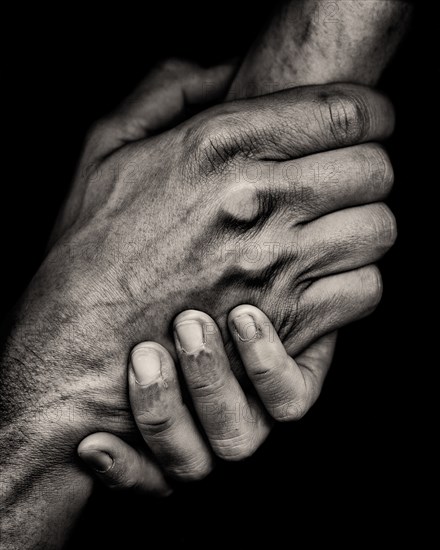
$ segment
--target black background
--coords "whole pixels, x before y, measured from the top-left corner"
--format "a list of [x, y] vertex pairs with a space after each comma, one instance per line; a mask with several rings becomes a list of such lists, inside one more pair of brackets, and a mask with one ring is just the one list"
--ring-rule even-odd
[[[430, 347], [424, 308], [432, 309], [434, 294], [432, 260], [436, 253], [436, 246], [425, 247], [432, 234], [426, 226], [429, 219], [436, 221], [432, 193], [438, 182], [438, 158], [426, 155], [438, 108], [433, 73], [438, 70], [434, 53], [438, 15], [426, 7], [416, 11], [410, 33], [379, 85], [392, 99], [397, 109], [397, 132], [387, 145], [395, 167], [396, 185], [389, 202], [399, 221], [399, 239], [394, 249], [381, 264], [385, 287], [383, 302], [373, 316], [341, 331], [336, 357], [319, 402], [299, 424], [279, 426], [257, 455], [243, 464], [222, 464], [207, 481], [182, 489], [166, 501], [150, 501], [101, 489], [93, 499], [72, 541], [72, 548], [147, 548], [156, 544], [257, 544], [266, 540], [295, 547], [306, 540], [313, 544], [323, 535], [328, 543], [392, 542], [415, 533], [413, 513], [421, 504], [414, 495], [423, 475], [413, 457], [423, 455], [426, 445], [420, 433], [420, 403], [436, 365], [425, 356]], [[87, 126], [118, 103], [146, 73], [153, 62], [170, 55], [193, 58], [206, 63], [221, 60], [246, 49], [267, 13], [253, 3], [227, 1], [215, 7], [208, 4], [203, 10], [188, 3], [167, 2], [140, 10], [123, 5], [96, 13], [70, 5], [59, 11], [24, 8], [3, 24], [14, 30], [6, 52], [8, 68], [3, 86], [12, 96], [4, 105], [4, 116], [11, 115], [12, 123], [5, 137], [10, 147], [3, 166], [6, 175], [1, 189], [2, 300], [2, 312], [11, 306], [39, 264], [54, 217], [68, 186]]]

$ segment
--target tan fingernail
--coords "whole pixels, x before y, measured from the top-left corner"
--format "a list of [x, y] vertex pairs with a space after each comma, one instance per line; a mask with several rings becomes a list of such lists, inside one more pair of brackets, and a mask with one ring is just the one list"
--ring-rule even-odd
[[114, 462], [110, 455], [103, 451], [89, 449], [91, 450], [87, 450], [81, 451], [80, 456], [91, 468], [98, 472], [103, 473], [107, 471], [113, 466]]
[[174, 327], [182, 350], [189, 354], [201, 348], [204, 344], [203, 326], [196, 320], [187, 320], [179, 323]]
[[148, 385], [158, 380], [161, 375], [161, 363], [159, 354], [156, 350], [149, 348], [138, 348], [133, 351], [131, 355], [131, 361], [136, 381], [142, 385]]
[[236, 330], [238, 334], [239, 339], [244, 342], [250, 341], [256, 338], [258, 332], [256, 324], [254, 320], [251, 316], [247, 314], [243, 314], [233, 319], [233, 323]]

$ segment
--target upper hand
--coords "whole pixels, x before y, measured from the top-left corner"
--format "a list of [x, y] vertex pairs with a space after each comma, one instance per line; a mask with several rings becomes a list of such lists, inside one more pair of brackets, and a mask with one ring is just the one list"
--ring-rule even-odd
[[[135, 434], [126, 397], [125, 367], [127, 352], [136, 342], [155, 340], [174, 352], [168, 332], [169, 323], [178, 312], [190, 307], [206, 311], [217, 321], [225, 336], [228, 311], [242, 302], [254, 303], [269, 315], [289, 354], [295, 355], [321, 336], [373, 310], [381, 295], [380, 275], [370, 265], [390, 247], [395, 237], [394, 218], [381, 202], [392, 185], [392, 171], [387, 157], [379, 145], [361, 143], [386, 138], [393, 128], [393, 111], [383, 96], [364, 87], [339, 84], [295, 89], [252, 100], [235, 102], [214, 107], [159, 135], [143, 139], [149, 128], [134, 126], [132, 117], [124, 118], [124, 110], [99, 123], [89, 137], [77, 178], [56, 229], [53, 246], [25, 296], [26, 309], [18, 309], [17, 322], [44, 325], [50, 337], [30, 343], [38, 362], [27, 385], [35, 403], [48, 409], [71, 402], [78, 412], [73, 423], [70, 418], [60, 436], [75, 441], [97, 429], [128, 435]], [[236, 369], [240, 364], [229, 339], [226, 343], [230, 361]], [[115, 141], [115, 127], [129, 129]], [[200, 86], [207, 74], [193, 76]], [[18, 367], [12, 360], [8, 367], [12, 373]]]

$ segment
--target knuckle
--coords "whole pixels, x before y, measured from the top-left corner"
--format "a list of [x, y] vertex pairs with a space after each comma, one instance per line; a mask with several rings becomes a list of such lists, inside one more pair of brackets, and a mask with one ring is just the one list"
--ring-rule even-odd
[[282, 406], [274, 407], [271, 414], [274, 419], [279, 422], [290, 422], [297, 421], [304, 417], [308, 410], [307, 395], [296, 395], [295, 398], [289, 401], [285, 402]]
[[368, 133], [369, 127], [369, 121], [368, 110], [362, 98], [354, 93], [343, 92], [339, 91], [328, 93], [326, 92], [321, 95], [319, 102], [319, 108], [321, 112], [321, 116], [329, 129], [337, 144], [342, 146], [363, 141]]
[[375, 145], [370, 147], [374, 153], [371, 165], [371, 174], [374, 183], [380, 186], [384, 193], [386, 194], [390, 191], [394, 181], [394, 171], [389, 157], [383, 146]]
[[196, 457], [193, 459], [183, 464], [174, 465], [167, 468], [169, 475], [178, 480], [184, 482], [200, 481], [206, 478], [213, 470], [213, 463], [211, 459], [207, 457]]
[[235, 123], [227, 114], [220, 113], [215, 116], [204, 121], [204, 122], [200, 129], [201, 135], [200, 144], [202, 147], [209, 148], [216, 147], [221, 145], [223, 146], [229, 142], [231, 137], [231, 129]]
[[394, 182], [394, 173], [390, 159], [383, 147], [377, 144], [362, 145], [361, 156], [361, 163], [369, 185], [373, 186], [373, 187], [381, 197], [387, 196]]
[[222, 173], [240, 149], [237, 142], [237, 129], [240, 125], [237, 122], [237, 116], [229, 113], [217, 112], [216, 108], [209, 110], [206, 115], [198, 118], [197, 123], [189, 126], [186, 136], [185, 142], [190, 145], [192, 151], [196, 157], [196, 161], [202, 173], [208, 176], [214, 173]]
[[196, 69], [200, 68], [196, 64], [180, 58], [176, 57], [171, 57], [162, 60], [158, 62], [156, 66], [156, 70], [161, 73], [169, 73], [173, 75], [177, 74], [186, 73], [190, 69]]
[[158, 418], [152, 418], [150, 413], [146, 412], [138, 412], [135, 416], [137, 425], [140, 431], [146, 436], [152, 439], [157, 438], [162, 438], [166, 432], [169, 432], [173, 425], [173, 421], [170, 417]]
[[233, 435], [216, 440], [211, 440], [212, 447], [216, 455], [223, 460], [232, 462], [244, 460], [248, 458], [254, 454], [257, 448], [257, 447], [247, 433], [240, 433], [242, 434]]
[[396, 240], [397, 236], [397, 225], [395, 217], [389, 208], [389, 207], [382, 203], [376, 206], [373, 216], [373, 225], [375, 229], [375, 236], [380, 251], [386, 252], [392, 247]]
[[206, 400], [213, 397], [221, 394], [225, 391], [227, 374], [223, 368], [223, 365], [219, 363], [218, 359], [213, 351], [205, 346], [191, 353], [185, 353], [184, 367], [182, 361], [182, 367], [185, 374], [189, 390], [194, 398]]
[[223, 215], [235, 222], [246, 223], [252, 223], [260, 218], [261, 203], [256, 187], [251, 185], [243, 185], [241, 184], [232, 186], [228, 189], [225, 190], [224, 196], [221, 202], [221, 210]]
[[220, 394], [225, 387], [225, 382], [217, 376], [212, 375], [207, 373], [206, 379], [201, 375], [194, 378], [191, 382], [190, 387], [190, 391], [194, 398], [199, 399], [207, 399], [215, 395]]
[[362, 292], [366, 298], [367, 309], [370, 313], [376, 309], [381, 300], [383, 292], [383, 284], [381, 274], [377, 266], [372, 265], [364, 268], [360, 271]]

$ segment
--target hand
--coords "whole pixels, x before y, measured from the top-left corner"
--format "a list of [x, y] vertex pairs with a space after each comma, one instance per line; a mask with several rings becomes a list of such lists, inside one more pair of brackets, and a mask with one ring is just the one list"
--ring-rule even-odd
[[[272, 320], [289, 354], [295, 355], [319, 337], [372, 311], [381, 295], [380, 275], [370, 265], [390, 247], [395, 237], [395, 221], [387, 208], [379, 203], [391, 188], [392, 172], [384, 151], [376, 144], [359, 144], [387, 137], [393, 128], [393, 112], [384, 97], [364, 87], [339, 84], [290, 90], [262, 98], [226, 104], [207, 110], [163, 134], [141, 139], [148, 128], [133, 123], [132, 113], [140, 106], [135, 102], [95, 128], [89, 136], [79, 174], [57, 227], [56, 239], [16, 313], [16, 325], [6, 349], [3, 381], [7, 419], [25, 419], [29, 402], [49, 413], [62, 407], [76, 410], [73, 420], [62, 417], [55, 434], [50, 423], [33, 434], [31, 424], [24, 422], [25, 435], [53, 453], [55, 461], [71, 460], [71, 448], [91, 431], [104, 430], [127, 437], [136, 435], [126, 397], [125, 374], [126, 353], [135, 343], [146, 339], [158, 342], [172, 352], [173, 346], [167, 330], [175, 314], [187, 308], [199, 308], [214, 317], [226, 338], [226, 316], [233, 307], [245, 301], [259, 306]], [[44, 332], [20, 346], [20, 327], [43, 326]], [[337, 179], [316, 177], [316, 167], [337, 167]], [[237, 370], [239, 363], [229, 340], [225, 343], [231, 365]], [[197, 90], [208, 76], [202, 71], [194, 76]], [[34, 365], [33, 370], [21, 370], [22, 363]], [[97, 252], [92, 258], [83, 253], [91, 248]], [[21, 379], [20, 389], [9, 381]], [[91, 164], [95, 167], [90, 175], [85, 168]], [[124, 128], [125, 134], [115, 133], [115, 128]]]
[[[211, 472], [213, 465], [213, 453], [228, 460], [239, 460], [250, 456], [262, 444], [270, 430], [273, 418], [282, 421], [295, 420], [301, 417], [317, 399], [331, 361], [326, 345], [313, 345], [295, 360], [288, 355], [273, 326], [263, 312], [252, 306], [243, 305], [233, 309], [228, 318], [229, 332], [248, 376], [253, 385], [264, 408], [252, 392], [245, 393], [232, 372], [219, 328], [208, 315], [194, 310], [181, 313], [174, 322], [174, 339], [179, 362], [198, 421], [194, 420], [184, 401], [173, 359], [165, 348], [155, 342], [143, 342], [132, 349], [128, 371], [128, 384], [131, 408], [138, 428], [150, 452], [130, 445], [110, 433], [99, 433], [88, 436], [79, 444], [78, 453], [108, 487], [119, 489], [134, 488], [149, 494], [167, 496], [172, 490], [167, 478], [188, 481], [201, 479]], [[335, 334], [325, 337], [332, 350], [334, 348]]]

